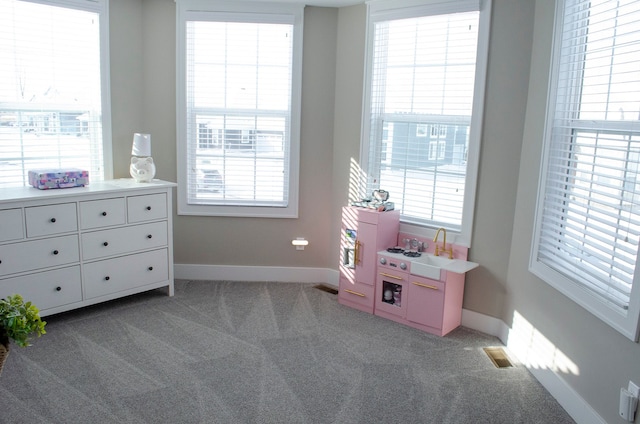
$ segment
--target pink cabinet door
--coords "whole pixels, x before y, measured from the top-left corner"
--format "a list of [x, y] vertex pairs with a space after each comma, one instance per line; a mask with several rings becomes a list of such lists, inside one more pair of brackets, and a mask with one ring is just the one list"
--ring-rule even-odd
[[376, 246], [377, 232], [377, 225], [361, 222], [358, 225], [356, 246], [355, 259], [355, 271], [356, 281], [371, 285], [375, 285], [375, 276], [377, 264], [376, 262], [377, 256]]
[[360, 310], [366, 311], [369, 313], [373, 313], [374, 307], [374, 286], [356, 282], [354, 281], [350, 281], [345, 278], [341, 278], [339, 285], [339, 299], [347, 301], [352, 306]]
[[444, 306], [444, 292], [445, 284], [441, 282], [411, 275], [410, 274], [408, 286], [408, 301], [406, 318], [410, 321], [438, 329], [442, 329]]

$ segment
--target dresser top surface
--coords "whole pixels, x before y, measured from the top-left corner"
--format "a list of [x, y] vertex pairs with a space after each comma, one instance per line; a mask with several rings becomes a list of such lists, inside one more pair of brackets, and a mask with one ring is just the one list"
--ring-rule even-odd
[[7, 202], [25, 200], [35, 200], [40, 199], [45, 200], [97, 194], [118, 193], [124, 190], [131, 191], [140, 191], [142, 192], [155, 189], [165, 189], [177, 186], [176, 183], [155, 179], [150, 182], [138, 183], [130, 179], [120, 179], [92, 182], [84, 187], [41, 190], [33, 187], [13, 187], [0, 189], [0, 204]]

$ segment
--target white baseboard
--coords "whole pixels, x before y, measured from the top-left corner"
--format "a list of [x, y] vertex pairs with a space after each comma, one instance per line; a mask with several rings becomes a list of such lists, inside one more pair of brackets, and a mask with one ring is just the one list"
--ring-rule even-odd
[[174, 264], [174, 275], [176, 279], [201, 280], [257, 281], [299, 282], [304, 283], [325, 283], [338, 287], [338, 271], [325, 268], [266, 267], [248, 266], [208, 265], [180, 264]]
[[484, 333], [498, 337], [504, 343], [508, 336], [508, 328], [503, 321], [493, 317], [482, 314], [469, 310], [463, 309], [462, 314], [462, 326], [472, 329], [480, 331]]
[[[267, 267], [209, 265], [174, 264], [174, 274], [176, 279], [201, 280], [260, 281], [298, 282], [305, 283], [324, 283], [338, 287], [339, 271], [323, 268]], [[534, 367], [527, 367], [532, 374], [559, 403], [578, 424], [607, 424], [597, 413], [559, 374], [548, 368]], [[526, 366], [527, 358], [519, 356], [518, 349], [509, 349], [509, 340], [516, 340], [520, 337], [502, 320], [472, 311], [463, 309], [462, 318], [462, 326], [495, 336], [507, 347], [508, 354], [513, 358]]]

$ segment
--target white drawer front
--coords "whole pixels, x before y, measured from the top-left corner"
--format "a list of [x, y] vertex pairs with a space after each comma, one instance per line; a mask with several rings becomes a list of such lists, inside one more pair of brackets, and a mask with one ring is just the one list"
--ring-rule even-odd
[[91, 201], [80, 202], [81, 229], [90, 229], [125, 224], [125, 197]]
[[68, 232], [77, 231], [77, 212], [75, 203], [67, 203], [65, 204], [31, 207], [25, 208], [26, 218], [27, 237], [36, 237], [63, 233]]
[[69, 235], [60, 237], [18, 243], [0, 246], [0, 275], [5, 275], [73, 263], [79, 261], [79, 248], [77, 235]]
[[84, 266], [85, 288], [85, 298], [94, 298], [145, 285], [168, 280], [168, 253], [167, 248], [155, 251], [142, 253], [90, 263]]
[[83, 260], [88, 260], [143, 250], [156, 248], [166, 246], [168, 242], [168, 238], [167, 221], [149, 223], [136, 226], [119, 228], [82, 234]]
[[82, 301], [82, 293], [80, 271], [80, 266], [74, 266], [72, 267], [32, 274], [24, 276], [11, 278], [0, 281], [0, 298], [4, 298], [8, 295], [19, 294], [27, 301], [30, 301], [42, 311], [51, 308]]
[[22, 209], [7, 209], [5, 210], [0, 210], [0, 242], [14, 240], [20, 240], [23, 236], [23, 228]]
[[128, 197], [128, 222], [131, 223], [167, 218], [167, 207], [166, 193], [160, 193], [156, 194], [135, 196]]

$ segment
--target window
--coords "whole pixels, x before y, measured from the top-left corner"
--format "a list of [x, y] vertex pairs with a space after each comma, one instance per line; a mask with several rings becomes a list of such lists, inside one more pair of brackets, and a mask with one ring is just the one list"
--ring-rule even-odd
[[640, 1], [568, 0], [558, 2], [553, 60], [546, 127], [546, 135], [541, 172], [534, 240], [529, 268], [538, 276], [631, 339], [637, 341], [640, 310], [640, 284], [636, 270], [640, 229], [640, 34], [637, 29], [640, 21]]
[[457, 242], [470, 246], [481, 127], [490, 11], [490, 1], [404, 1], [372, 1], [368, 6], [369, 17], [366, 85], [361, 162], [366, 175], [365, 195], [378, 187], [389, 191], [403, 222], [431, 228], [444, 227], [458, 233]]
[[98, 1], [78, 0], [32, 2], [15, 0], [0, 0], [0, 187], [23, 186], [28, 184], [28, 170], [35, 169], [77, 168], [89, 171], [90, 182], [111, 177], [111, 156], [110, 111], [108, 89], [108, 26], [105, 0]]
[[[296, 217], [298, 192], [299, 130], [303, 6], [297, 5], [219, 1], [178, 0], [177, 34], [178, 52], [178, 212], [182, 214], [232, 216]], [[211, 175], [215, 175], [215, 184], [211, 184]]]

